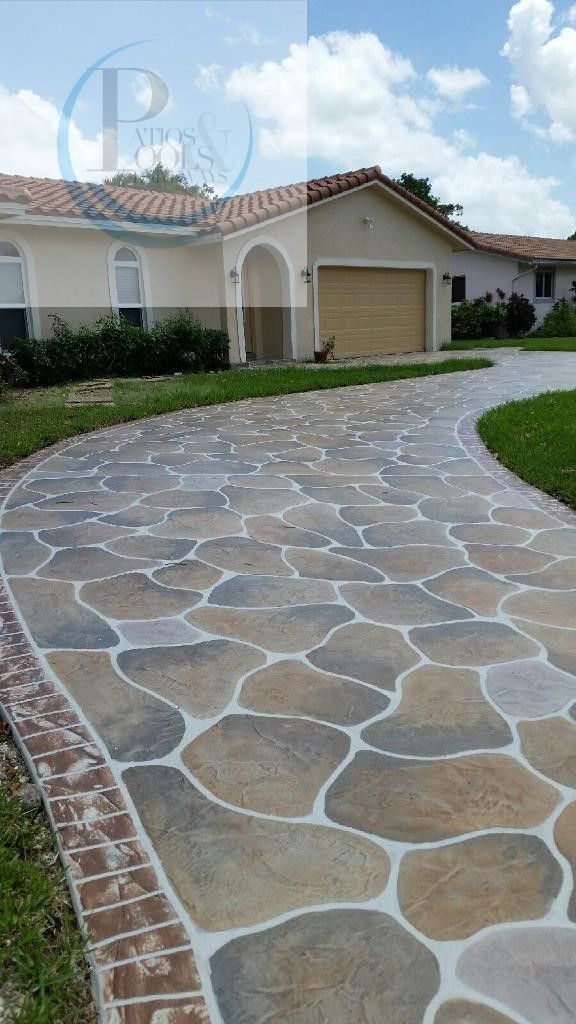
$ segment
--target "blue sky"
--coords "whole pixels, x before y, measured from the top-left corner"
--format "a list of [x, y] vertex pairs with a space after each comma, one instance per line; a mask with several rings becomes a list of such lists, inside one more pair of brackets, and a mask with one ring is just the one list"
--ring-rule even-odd
[[[135, 124], [132, 119], [146, 116], [151, 100], [148, 78], [134, 71], [118, 71], [118, 149], [120, 167], [143, 166], [161, 151], [165, 163], [183, 164], [190, 179], [213, 175], [218, 191], [251, 189], [378, 162], [393, 177], [406, 170], [429, 175], [442, 198], [464, 203], [466, 223], [483, 230], [565, 235], [576, 227], [576, 211], [572, 183], [576, 166], [576, 5], [564, 0], [487, 0], [482, 6], [470, 0], [407, 0], [350, 4], [348, 0], [167, 0], [0, 0], [0, 171], [51, 176], [103, 177], [103, 74], [96, 71], [80, 91], [69, 130], [69, 157], [55, 142], [66, 100], [85, 70], [112, 49], [138, 43], [105, 63], [106, 68], [140, 67], [158, 75], [167, 88], [168, 101], [157, 115]], [[168, 147], [159, 150], [161, 130], [170, 130]], [[255, 137], [250, 151], [250, 123]]]

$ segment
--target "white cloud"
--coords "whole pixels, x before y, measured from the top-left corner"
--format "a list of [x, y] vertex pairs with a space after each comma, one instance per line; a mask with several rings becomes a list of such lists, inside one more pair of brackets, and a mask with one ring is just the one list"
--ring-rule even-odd
[[[519, 0], [510, 9], [508, 21], [509, 36], [502, 52], [508, 58], [516, 79], [511, 91], [512, 113], [523, 126], [541, 137], [557, 143], [576, 141], [576, 29], [566, 25], [557, 31], [553, 23], [555, 8], [551, 0]], [[570, 21], [576, 21], [576, 6], [568, 12]], [[540, 120], [533, 120], [540, 113]]]
[[208, 94], [220, 92], [222, 84], [222, 77], [225, 69], [217, 63], [212, 63], [208, 65], [198, 65], [198, 73], [194, 84], [203, 92]]
[[[47, 177], [62, 177], [62, 172], [58, 160], [56, 139], [61, 113], [53, 103], [30, 90], [24, 89], [12, 94], [0, 84], [0, 169], [3, 173]], [[91, 139], [84, 136], [76, 123], [72, 120], [69, 133], [71, 161], [79, 178], [96, 177], [88, 174], [89, 169], [102, 166], [102, 136]]]
[[459, 68], [455, 66], [448, 66], [440, 68], [431, 68], [427, 73], [427, 78], [439, 96], [443, 99], [456, 103], [461, 102], [467, 97], [469, 93], [490, 84], [489, 80], [479, 69], [467, 68]]
[[284, 60], [240, 67], [227, 78], [226, 91], [230, 98], [247, 102], [260, 122], [259, 141], [261, 153], [270, 158], [318, 157], [343, 170], [378, 162], [386, 173], [396, 176], [406, 170], [431, 177], [434, 189], [446, 201], [463, 203], [465, 221], [472, 227], [487, 230], [566, 236], [573, 229], [574, 217], [566, 204], [554, 198], [555, 179], [534, 177], [519, 159], [469, 151], [474, 142], [467, 134], [445, 138], [435, 128], [436, 107], [418, 94], [419, 82], [412, 62], [386, 48], [374, 34], [333, 33], [324, 37], [311, 37], [307, 44], [293, 44]]

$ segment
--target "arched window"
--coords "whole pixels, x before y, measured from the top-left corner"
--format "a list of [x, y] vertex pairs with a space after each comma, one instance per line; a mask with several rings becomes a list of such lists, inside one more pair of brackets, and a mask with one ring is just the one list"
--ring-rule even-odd
[[9, 241], [0, 239], [0, 350], [9, 349], [14, 337], [29, 337], [29, 314], [26, 300], [24, 260], [22, 254], [16, 245]]
[[135, 326], [146, 327], [145, 306], [143, 298], [142, 276], [139, 261], [135, 252], [127, 247], [120, 247], [114, 255], [114, 280], [117, 312]]

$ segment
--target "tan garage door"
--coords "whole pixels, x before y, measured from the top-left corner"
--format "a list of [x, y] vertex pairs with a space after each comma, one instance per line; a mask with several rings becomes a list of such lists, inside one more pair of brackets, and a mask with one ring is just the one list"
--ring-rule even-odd
[[421, 270], [332, 266], [319, 267], [319, 322], [321, 343], [334, 335], [336, 339], [335, 356], [342, 358], [352, 356], [367, 356], [388, 353], [404, 353], [424, 350], [426, 346], [426, 272]]

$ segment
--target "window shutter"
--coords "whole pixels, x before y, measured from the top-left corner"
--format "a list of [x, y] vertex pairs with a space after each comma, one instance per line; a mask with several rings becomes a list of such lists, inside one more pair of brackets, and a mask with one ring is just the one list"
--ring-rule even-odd
[[140, 305], [141, 301], [139, 277], [138, 267], [116, 266], [115, 270], [116, 274], [116, 284], [118, 303], [119, 308], [125, 305]]
[[25, 305], [24, 292], [22, 274], [22, 268], [20, 262], [0, 262], [0, 304], [16, 304]]

